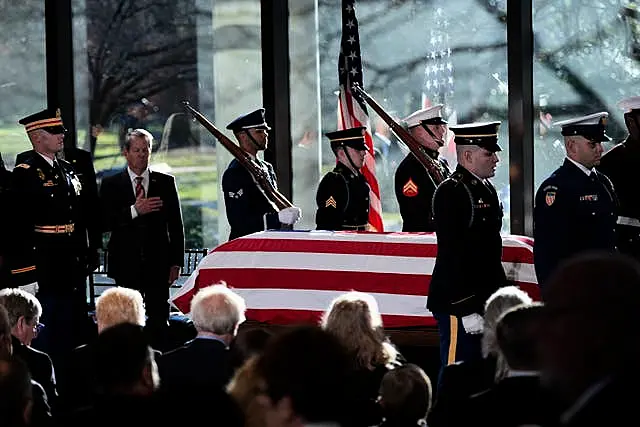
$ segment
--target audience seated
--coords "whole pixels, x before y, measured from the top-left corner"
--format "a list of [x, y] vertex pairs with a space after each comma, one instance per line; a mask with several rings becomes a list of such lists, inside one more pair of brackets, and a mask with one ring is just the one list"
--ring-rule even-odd
[[428, 419], [428, 423], [431, 427], [448, 426], [451, 422], [450, 418], [455, 415], [461, 404], [473, 394], [486, 390], [505, 375], [507, 370], [507, 363], [499, 353], [496, 337], [496, 326], [499, 318], [506, 310], [522, 304], [529, 304], [533, 302], [530, 296], [515, 286], [507, 286], [499, 289], [490, 296], [485, 304], [484, 327], [482, 338], [482, 348], [483, 358], [477, 361], [467, 362], [463, 361], [446, 366], [442, 371], [442, 375], [433, 408]]
[[31, 342], [37, 334], [40, 328], [39, 319], [42, 313], [41, 304], [35, 296], [18, 288], [9, 288], [0, 290], [0, 305], [4, 306], [7, 311], [11, 328], [13, 354], [23, 360], [27, 365], [32, 378], [44, 389], [49, 406], [55, 413], [58, 394], [56, 384], [55, 370], [51, 358], [47, 354], [31, 347]]
[[234, 371], [242, 366], [247, 360], [256, 355], [260, 354], [273, 334], [265, 328], [259, 327], [252, 327], [254, 328], [240, 329], [237, 335], [232, 342], [229, 348], [230, 354], [230, 363], [231, 367]]
[[415, 364], [406, 364], [386, 373], [381, 381], [379, 402], [382, 409], [383, 421], [380, 427], [414, 427], [425, 424], [427, 416], [431, 406], [432, 392], [431, 382], [423, 370]]
[[382, 378], [388, 371], [402, 364], [402, 359], [399, 353], [385, 336], [381, 316], [378, 309], [377, 303], [371, 295], [359, 292], [350, 292], [340, 296], [333, 301], [323, 317], [322, 324], [324, 329], [336, 337], [346, 348], [351, 358], [353, 395], [356, 399], [352, 413], [354, 417], [352, 423], [357, 426], [370, 426], [381, 422], [381, 414], [379, 406], [376, 402]]

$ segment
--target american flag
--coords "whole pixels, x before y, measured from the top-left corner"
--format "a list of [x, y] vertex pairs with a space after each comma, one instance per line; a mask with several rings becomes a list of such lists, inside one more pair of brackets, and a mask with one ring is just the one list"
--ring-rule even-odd
[[[377, 233], [338, 231], [298, 231], [294, 232], [264, 231], [245, 236], [222, 244], [205, 257], [180, 290], [172, 297], [171, 302], [186, 315], [190, 310], [190, 301], [198, 289], [223, 281], [246, 300], [248, 319], [273, 324], [316, 323], [335, 297], [352, 290], [369, 293], [376, 299], [386, 327], [435, 326], [435, 320], [425, 308], [429, 285], [437, 251], [437, 241], [434, 233]], [[503, 264], [507, 277], [536, 299], [540, 299], [533, 263], [533, 240], [527, 237], [507, 235], [503, 237]]]
[[340, 52], [338, 62], [339, 81], [340, 89], [338, 107], [338, 130], [347, 129], [362, 126], [366, 126], [365, 142], [369, 153], [365, 158], [365, 163], [362, 169], [362, 173], [370, 187], [369, 228], [373, 231], [383, 232], [382, 210], [379, 187], [375, 173], [375, 161], [368, 114], [365, 106], [352, 96], [351, 90], [352, 84], [357, 83], [363, 88], [363, 74], [358, 26], [355, 9], [355, 0], [342, 0], [342, 34]]

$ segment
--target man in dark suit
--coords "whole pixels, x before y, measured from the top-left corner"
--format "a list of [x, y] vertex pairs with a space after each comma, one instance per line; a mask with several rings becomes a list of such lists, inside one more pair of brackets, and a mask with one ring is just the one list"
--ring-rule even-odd
[[13, 354], [21, 358], [27, 365], [32, 377], [36, 381], [44, 388], [49, 404], [54, 407], [57, 399], [57, 390], [55, 373], [51, 358], [45, 353], [31, 347], [32, 340], [36, 337], [38, 332], [42, 327], [39, 321], [42, 311], [41, 305], [36, 297], [20, 289], [11, 288], [0, 290], [0, 304], [6, 308], [10, 324]]
[[555, 171], [541, 184], [536, 193], [534, 212], [534, 262], [538, 283], [543, 286], [559, 263], [563, 260], [579, 252], [591, 250], [615, 251], [615, 231], [618, 206], [617, 197], [612, 184], [608, 177], [594, 169], [599, 163], [603, 151], [602, 142], [610, 140], [606, 133], [607, 112], [600, 112], [587, 116], [560, 122], [554, 124], [561, 127], [567, 156], [562, 166]]
[[458, 165], [452, 176], [441, 183], [434, 194], [433, 211], [438, 242], [438, 251], [428, 293], [427, 308], [433, 313], [439, 327], [441, 362], [443, 367], [460, 360], [476, 360], [482, 357], [480, 344], [482, 328], [482, 316], [487, 298], [500, 287], [507, 283], [502, 264], [502, 240], [500, 234], [503, 212], [496, 190], [488, 179], [494, 176], [498, 158], [496, 152], [501, 150], [497, 143], [499, 122], [475, 123], [451, 127], [455, 134], [456, 152]]
[[365, 178], [361, 172], [367, 153], [365, 141], [365, 127], [358, 127], [331, 132], [326, 134], [330, 141], [331, 147], [337, 159], [337, 163], [334, 169], [323, 177], [318, 187], [316, 195], [317, 210], [316, 215], [317, 230], [342, 230], [365, 231], [369, 222], [370, 188]]
[[[102, 232], [100, 224], [100, 217], [97, 182], [92, 156], [88, 151], [74, 147], [65, 145], [63, 150], [56, 153], [56, 158], [66, 161], [72, 165], [82, 185], [81, 197], [86, 214], [83, 218], [88, 235], [89, 255], [88, 263], [90, 271], [94, 271], [99, 265], [99, 255], [98, 250], [102, 248]], [[17, 165], [24, 162], [35, 153], [33, 149], [17, 154], [15, 164]]]
[[65, 130], [59, 110], [48, 109], [19, 120], [21, 121], [33, 146], [34, 153], [16, 166], [12, 172], [10, 238], [11, 251], [8, 255], [13, 287], [30, 284], [37, 284], [37, 296], [43, 308], [41, 320], [47, 326], [33, 343], [35, 347], [48, 353], [56, 363], [57, 370], [63, 375], [66, 353], [83, 340], [84, 322], [87, 316], [86, 279], [91, 266], [87, 241], [86, 218], [88, 214], [82, 201], [82, 182], [69, 162], [56, 158], [56, 153], [62, 150]]
[[170, 285], [178, 278], [184, 257], [184, 233], [180, 203], [174, 176], [150, 170], [149, 165], [153, 136], [145, 129], [136, 129], [129, 133], [124, 145], [123, 154], [127, 160], [127, 167], [121, 172], [103, 180], [100, 190], [100, 196], [106, 231], [111, 232], [108, 244], [108, 275], [113, 278], [118, 286], [139, 290], [143, 294], [148, 318], [147, 324], [154, 348], [164, 348], [163, 339], [168, 323], [169, 308], [168, 303]]
[[233, 373], [231, 367], [228, 347], [237, 333], [239, 325], [245, 320], [245, 304], [244, 299], [222, 284], [202, 288], [194, 297], [191, 304], [191, 314], [197, 333], [196, 338], [188, 342], [183, 346], [162, 355], [158, 361], [160, 376], [162, 380], [161, 387], [166, 393], [179, 394], [186, 390], [197, 390], [204, 392], [209, 389], [225, 387]]
[[[403, 221], [402, 231], [409, 232], [430, 232], [435, 230], [432, 214], [432, 203], [433, 195], [436, 189], [436, 181], [418, 160], [414, 154], [409, 153], [400, 164], [395, 173], [395, 191]], [[434, 159], [434, 163], [438, 166], [443, 177], [447, 178], [451, 173], [446, 160], [439, 156], [438, 150], [443, 146], [447, 133], [447, 123], [442, 117], [443, 104], [439, 104], [415, 112], [403, 120], [409, 131], [422, 146], [426, 154]]]
[[[263, 230], [276, 229], [281, 229], [283, 225], [292, 227], [301, 217], [301, 210], [297, 207], [289, 207], [278, 211], [259, 188], [249, 171], [234, 158], [225, 171], [222, 178], [222, 187], [226, 209], [227, 219], [231, 228], [229, 239], [233, 239]], [[266, 150], [268, 142], [268, 132], [270, 128], [267, 124], [264, 117], [264, 110], [262, 108], [239, 117], [227, 125], [227, 129], [232, 130], [240, 146], [257, 165], [262, 168], [271, 184], [277, 189], [277, 179], [273, 168], [271, 164], [257, 157], [258, 152]]]

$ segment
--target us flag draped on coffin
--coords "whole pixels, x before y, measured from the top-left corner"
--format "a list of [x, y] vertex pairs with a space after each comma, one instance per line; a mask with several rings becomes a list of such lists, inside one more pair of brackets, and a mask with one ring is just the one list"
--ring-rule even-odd
[[[386, 327], [435, 326], [435, 320], [424, 308], [437, 249], [437, 241], [434, 233], [377, 233], [338, 231], [309, 231], [291, 232], [265, 231], [246, 236], [224, 243], [210, 252], [171, 301], [182, 313], [188, 313], [191, 299], [197, 290], [223, 280], [247, 300], [247, 319], [275, 324], [316, 323], [333, 298], [346, 291], [355, 290], [370, 293], [376, 298]], [[538, 300], [539, 294], [533, 265], [532, 240], [523, 236], [507, 235], [503, 237], [503, 265], [508, 278]]]

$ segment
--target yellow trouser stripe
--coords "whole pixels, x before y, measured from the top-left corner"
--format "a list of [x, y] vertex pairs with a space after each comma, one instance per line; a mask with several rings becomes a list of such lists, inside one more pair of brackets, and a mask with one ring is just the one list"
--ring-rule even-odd
[[16, 274], [23, 273], [36, 270], [36, 266], [34, 265], [35, 266], [31, 266], [23, 268], [11, 270], [12, 275], [13, 274]]
[[456, 316], [450, 316], [450, 339], [447, 364], [449, 365], [455, 363], [456, 359], [457, 340], [458, 330], [458, 324]]

